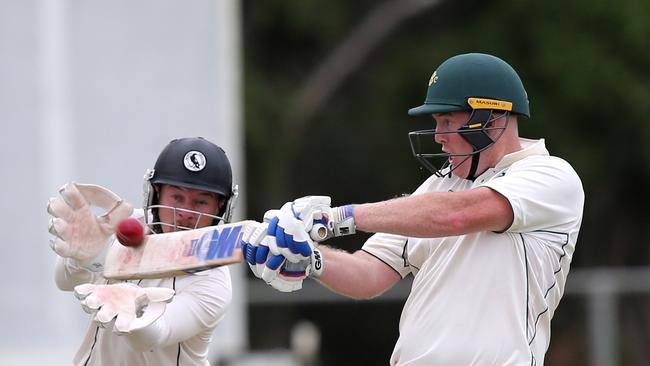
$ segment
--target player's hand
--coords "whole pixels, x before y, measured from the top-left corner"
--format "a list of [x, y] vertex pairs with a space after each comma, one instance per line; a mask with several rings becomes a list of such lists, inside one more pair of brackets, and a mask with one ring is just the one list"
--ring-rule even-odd
[[311, 274], [319, 275], [322, 270], [322, 258], [317, 250], [312, 250], [312, 256], [308, 259], [295, 263], [288, 262], [284, 256], [280, 255], [275, 236], [269, 235], [269, 221], [276, 220], [280, 210], [268, 210], [264, 216], [264, 223], [249, 225], [244, 232], [242, 239], [242, 249], [245, 259], [254, 275], [280, 291], [290, 292], [302, 289], [302, 281]]
[[247, 226], [242, 237], [242, 251], [245, 259], [254, 275], [268, 283], [275, 277], [286, 260], [283, 256], [271, 252], [268, 245], [269, 241], [274, 241], [274, 238], [268, 236], [268, 223], [264, 222]]
[[[115, 232], [115, 228], [118, 222], [132, 214], [133, 207], [111, 191], [98, 185], [82, 184], [72, 182], [66, 184], [59, 189], [60, 196], [48, 199], [47, 211], [51, 217], [49, 224], [49, 232], [54, 236], [50, 241], [50, 246], [58, 255], [75, 259], [83, 266], [96, 271], [100, 271], [104, 261], [97, 258], [107, 246], [110, 237]], [[97, 217], [91, 206], [102, 208], [106, 212]]]
[[288, 262], [297, 263], [309, 259], [315, 245], [309, 234], [309, 230], [313, 225], [310, 214], [306, 221], [310, 221], [309, 225], [295, 215], [292, 209], [293, 203], [286, 203], [277, 213], [277, 216], [272, 218], [268, 226], [268, 237], [265, 239], [270, 251], [275, 255], [281, 255], [286, 258]]
[[83, 309], [90, 314], [94, 314], [93, 320], [102, 328], [108, 328], [119, 334], [128, 333], [145, 327], [153, 323], [164, 313], [167, 303], [171, 301], [174, 295], [174, 290], [166, 288], [142, 288], [132, 283], [122, 283], [106, 285], [98, 285], [87, 283], [75, 287], [74, 294], [79, 299]]
[[353, 210], [351, 205], [335, 207], [331, 208], [331, 198], [328, 196], [306, 196], [297, 199], [284, 205], [280, 211], [287, 214], [292, 213], [294, 217], [302, 221], [304, 227], [304, 231], [309, 232], [312, 239], [316, 241], [321, 242], [335, 236], [340, 236], [353, 234], [357, 231], [354, 221]]
[[310, 258], [297, 263], [285, 262], [276, 276], [268, 284], [277, 290], [283, 292], [293, 292], [301, 289], [304, 279], [310, 276], [318, 278], [324, 269], [324, 259], [319, 249], [314, 248]]
[[303, 280], [311, 275], [318, 276], [322, 273], [324, 261], [319, 250], [314, 247], [310, 258], [296, 263], [292, 263], [286, 260], [284, 256], [274, 254], [269, 250], [267, 242], [276, 240], [271, 236], [266, 234], [265, 228], [268, 224], [264, 223], [245, 232], [243, 238], [244, 243], [242, 247], [245, 258], [255, 276], [261, 279], [274, 288], [282, 292], [293, 292], [301, 289]]
[[293, 216], [303, 222], [305, 232], [309, 232], [315, 223], [320, 223], [327, 226], [330, 220], [333, 216], [331, 205], [331, 198], [328, 196], [304, 196], [284, 205], [281, 210], [285, 210], [293, 214]]

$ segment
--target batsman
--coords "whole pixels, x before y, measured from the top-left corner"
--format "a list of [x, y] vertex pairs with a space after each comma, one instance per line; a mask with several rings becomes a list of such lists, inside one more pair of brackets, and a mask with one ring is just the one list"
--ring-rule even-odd
[[[357, 299], [369, 299], [380, 295], [409, 275], [413, 276], [411, 291], [404, 305], [399, 326], [399, 336], [390, 359], [390, 365], [428, 366], [433, 365], [543, 365], [551, 334], [551, 320], [563, 294], [583, 215], [584, 195], [581, 180], [567, 161], [549, 154], [544, 140], [520, 138], [518, 128], [530, 114], [528, 96], [516, 71], [502, 59], [486, 54], [470, 53], [453, 56], [440, 64], [429, 80], [425, 103], [409, 110], [408, 115], [431, 117], [436, 129], [411, 132], [409, 136], [414, 155], [432, 174], [411, 195], [380, 202], [331, 207], [329, 196], [308, 196], [285, 204], [272, 218], [264, 235], [250, 236], [245, 246], [245, 256], [254, 274], [278, 290], [287, 292], [299, 290], [305, 277], [312, 277], [332, 291]], [[316, 222], [325, 223], [335, 235], [353, 234], [356, 230], [374, 233], [357, 252], [351, 253], [315, 243], [305, 234]]]
[[[171, 141], [159, 154], [153, 169], [147, 170], [144, 183], [144, 208], [136, 210], [114, 193], [101, 186], [72, 183], [65, 184], [59, 191], [60, 195], [49, 200], [47, 211], [51, 216], [49, 232], [53, 235], [49, 245], [58, 255], [55, 276], [57, 286], [63, 291], [74, 291], [84, 310], [92, 314], [92, 320], [74, 360], [74, 365], [208, 365], [208, 347], [214, 330], [223, 318], [233, 295], [229, 267], [221, 267], [190, 274], [165, 278], [124, 281], [113, 281], [102, 277], [103, 257], [113, 240], [117, 224], [127, 217], [135, 217], [148, 226], [148, 233], [165, 233], [200, 228], [229, 222], [237, 196], [237, 188], [233, 183], [230, 163], [224, 151], [218, 146], [202, 138], [182, 138]], [[96, 216], [96, 208], [102, 208], [106, 213]]]

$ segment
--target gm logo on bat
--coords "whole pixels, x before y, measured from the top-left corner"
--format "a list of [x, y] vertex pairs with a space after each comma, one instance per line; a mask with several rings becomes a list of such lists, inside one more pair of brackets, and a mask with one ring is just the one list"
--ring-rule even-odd
[[191, 247], [187, 256], [195, 256], [201, 261], [216, 259], [227, 258], [231, 257], [235, 248], [239, 247], [241, 244], [241, 238], [243, 234], [242, 230], [242, 226], [236, 226], [232, 227], [228, 227], [221, 230], [217, 229], [212, 230], [205, 233], [198, 239], [191, 240]]

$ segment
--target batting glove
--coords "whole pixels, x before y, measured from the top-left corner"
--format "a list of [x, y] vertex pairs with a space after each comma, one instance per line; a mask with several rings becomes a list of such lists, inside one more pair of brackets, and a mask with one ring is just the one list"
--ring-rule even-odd
[[[100, 272], [103, 268], [103, 254], [118, 222], [132, 214], [133, 207], [111, 191], [98, 185], [72, 183], [66, 184], [59, 189], [60, 196], [48, 199], [47, 211], [51, 217], [48, 230], [54, 237], [50, 241], [50, 246], [59, 256], [72, 258], [78, 261], [80, 265], [94, 271]], [[96, 216], [91, 206], [100, 207], [106, 212], [100, 216]]]
[[314, 241], [310, 238], [305, 222], [295, 217], [291, 209], [291, 203], [286, 203], [278, 213], [276, 217], [272, 218], [269, 224], [267, 233], [269, 237], [266, 242], [271, 252], [276, 255], [281, 255], [286, 258], [289, 262], [296, 263], [310, 258], [314, 245]]
[[263, 280], [277, 290], [284, 292], [296, 291], [302, 288], [302, 281], [310, 275], [319, 275], [322, 271], [322, 257], [317, 249], [312, 249], [310, 257], [297, 263], [291, 263], [280, 253], [275, 236], [269, 235], [270, 231], [275, 233], [276, 229], [269, 229], [270, 225], [269, 221], [277, 223], [277, 216], [280, 210], [268, 210], [264, 216], [264, 223], [251, 225], [246, 228], [242, 237], [242, 248], [245, 259], [254, 275]]
[[132, 283], [124, 283], [105, 285], [88, 284], [77, 285], [74, 290], [75, 297], [79, 300], [84, 311], [92, 315], [94, 320], [100, 327], [110, 329], [119, 334], [129, 333], [147, 326], [153, 323], [164, 313], [167, 303], [171, 301], [174, 295], [174, 290], [165, 288], [142, 288]]
[[251, 224], [246, 228], [242, 237], [242, 250], [244, 258], [255, 276], [268, 282], [275, 278], [281, 267], [285, 263], [285, 259], [282, 255], [271, 253], [268, 243], [272, 242], [275, 247], [275, 239], [267, 235], [268, 229], [268, 223]]
[[[320, 237], [317, 241], [323, 241], [333, 236], [340, 236], [354, 234], [356, 230], [354, 222], [353, 210], [351, 205], [337, 207], [331, 208], [331, 198], [328, 196], [306, 196], [295, 200], [290, 204], [290, 209], [294, 216], [304, 222], [305, 231], [309, 232], [313, 230], [315, 225], [324, 225], [327, 229], [327, 233], [325, 237]], [[289, 209], [285, 203], [284, 209]], [[314, 232], [310, 237], [315, 238]]]
[[320, 251], [315, 247], [310, 258], [297, 263], [285, 262], [275, 278], [271, 281], [267, 283], [277, 290], [283, 292], [293, 292], [301, 289], [304, 279], [308, 277], [319, 277], [323, 271], [324, 265], [324, 259]]
[[[285, 257], [289, 262], [296, 263], [309, 258], [314, 247], [313, 237], [318, 242], [333, 236], [347, 235], [355, 232], [354, 218], [351, 205], [333, 208], [329, 206], [330, 198], [326, 196], [307, 196], [287, 203], [277, 212], [277, 216], [270, 221], [268, 234], [276, 239], [269, 242], [269, 248], [273, 254], [279, 254]], [[319, 235], [319, 226], [324, 228], [325, 235]]]

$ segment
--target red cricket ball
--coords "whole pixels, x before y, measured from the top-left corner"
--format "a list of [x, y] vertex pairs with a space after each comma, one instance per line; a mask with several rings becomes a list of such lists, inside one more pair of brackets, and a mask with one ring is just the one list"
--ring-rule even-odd
[[122, 245], [130, 247], [136, 247], [142, 244], [144, 240], [145, 232], [144, 227], [137, 218], [129, 217], [119, 222], [116, 229], [116, 236], [118, 240]]

